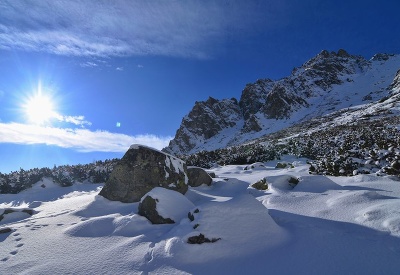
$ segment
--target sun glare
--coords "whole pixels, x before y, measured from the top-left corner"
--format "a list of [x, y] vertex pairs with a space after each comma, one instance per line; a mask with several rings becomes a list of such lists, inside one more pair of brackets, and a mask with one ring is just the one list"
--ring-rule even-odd
[[28, 99], [24, 107], [25, 112], [30, 122], [38, 124], [42, 124], [48, 121], [55, 116], [54, 106], [50, 97], [42, 93], [40, 84], [37, 93]]

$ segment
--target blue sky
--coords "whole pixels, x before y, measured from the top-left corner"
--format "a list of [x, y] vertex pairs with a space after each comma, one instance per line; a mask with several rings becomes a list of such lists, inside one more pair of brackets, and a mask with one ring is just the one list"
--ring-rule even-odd
[[[368, 58], [377, 52], [400, 53], [400, 20], [398, 14], [400, 4], [398, 0], [364, 1], [270, 0], [260, 1], [137, 1], [133, 0], [105, 1], [97, 0], [80, 1], [76, 0], [0, 1], [0, 172], [65, 164], [85, 163], [122, 156], [132, 143], [141, 143], [160, 149], [167, 145], [179, 127], [181, 120], [191, 109], [196, 101], [206, 100], [210, 96], [220, 99], [234, 97], [239, 98], [244, 85], [259, 78], [277, 79], [289, 75], [292, 70], [324, 49], [336, 51], [342, 47], [352, 54], [358, 54]], [[32, 102], [37, 102], [38, 110], [32, 110]]]

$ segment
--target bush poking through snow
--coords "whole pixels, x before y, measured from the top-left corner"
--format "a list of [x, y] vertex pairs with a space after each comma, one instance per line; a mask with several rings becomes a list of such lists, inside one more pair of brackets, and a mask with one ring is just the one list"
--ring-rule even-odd
[[291, 177], [288, 181], [290, 186], [294, 187], [299, 183], [299, 179], [294, 177]]
[[[259, 163], [274, 160], [279, 160], [282, 155], [292, 155], [311, 159], [310, 174], [319, 175], [342, 176], [353, 176], [356, 169], [358, 174], [394, 175], [400, 177], [400, 163], [392, 163], [400, 160], [400, 132], [397, 127], [400, 123], [400, 116], [389, 116], [365, 117], [347, 124], [331, 124], [332, 117], [326, 116], [303, 123], [298, 124], [272, 134], [267, 135], [251, 143], [210, 151], [203, 151], [187, 156], [182, 156], [188, 165], [210, 168], [216, 164], [221, 165], [238, 164], [240, 160], [246, 159], [241, 164]], [[247, 165], [244, 170], [254, 169], [255, 165]], [[319, 127], [324, 124], [331, 123], [329, 127]]]
[[214, 243], [221, 239], [222, 238], [214, 238], [210, 239], [205, 237], [204, 235], [200, 233], [198, 236], [193, 236], [188, 238], [187, 243], [192, 244], [212, 243]]
[[283, 169], [287, 167], [288, 165], [289, 164], [285, 163], [278, 162], [275, 167], [277, 169]]
[[258, 190], [267, 190], [268, 188], [268, 184], [266, 180], [266, 178], [264, 178], [251, 185], [254, 188]]
[[194, 216], [190, 211], [188, 214], [188, 218], [190, 221], [194, 221]]
[[188, 217], [190, 221], [194, 221], [195, 217], [194, 218], [194, 214], [196, 214], [200, 212], [198, 208], [197, 208], [193, 211], [193, 215], [190, 211], [188, 214]]

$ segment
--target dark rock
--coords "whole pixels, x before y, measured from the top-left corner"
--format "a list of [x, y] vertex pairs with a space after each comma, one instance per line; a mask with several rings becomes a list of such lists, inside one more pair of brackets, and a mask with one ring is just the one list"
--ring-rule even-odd
[[169, 218], [164, 218], [158, 214], [157, 209], [157, 204], [158, 200], [154, 199], [150, 196], [146, 196], [140, 203], [138, 209], [138, 213], [143, 216], [147, 218], [148, 220], [154, 224], [170, 224], [175, 223], [175, 221]]
[[391, 163], [391, 167], [396, 170], [400, 170], [400, 162], [398, 161], [394, 161]]
[[222, 238], [212, 238], [210, 241], [210, 239], [205, 237], [204, 235], [200, 233], [198, 236], [193, 236], [188, 238], [187, 243], [192, 244], [212, 243], [213, 243], [221, 239]]
[[0, 228], [0, 234], [8, 233], [12, 231], [12, 229], [8, 227], [3, 227], [5, 228]]
[[188, 180], [189, 178], [188, 184], [193, 187], [197, 187], [203, 184], [210, 186], [212, 182], [212, 178], [211, 177], [206, 171], [201, 168], [197, 167], [188, 167], [187, 170]]
[[3, 213], [0, 216], [0, 221], [4, 218], [4, 214], [5, 215], [16, 212], [23, 212], [29, 214], [31, 217], [34, 213], [35, 212], [31, 209], [20, 209], [6, 208], [8, 209], [4, 209]]
[[211, 178], [216, 178], [216, 174], [213, 172], [208, 172], [208, 174], [209, 174]]
[[137, 145], [133, 145], [125, 154], [121, 160], [117, 164], [114, 168], [107, 182], [99, 194], [104, 197], [110, 200], [125, 202], [138, 202], [144, 195], [155, 187], [162, 187], [185, 194], [188, 188], [188, 181], [186, 164], [182, 160], [154, 149], [145, 146]]

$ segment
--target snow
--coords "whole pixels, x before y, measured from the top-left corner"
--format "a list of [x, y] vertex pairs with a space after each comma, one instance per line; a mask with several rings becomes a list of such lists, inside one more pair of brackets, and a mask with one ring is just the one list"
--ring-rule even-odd
[[[32, 217], [23, 212], [6, 213], [0, 223], [0, 228], [8, 227], [13, 230], [9, 233], [0, 234], [0, 274], [268, 274], [398, 274], [400, 260], [400, 184], [389, 177], [379, 177], [375, 175], [358, 175], [351, 177], [332, 177], [309, 175], [306, 160], [288, 156], [279, 161], [293, 164], [283, 169], [275, 168], [277, 161], [247, 165], [219, 166], [209, 170], [217, 175], [211, 186], [190, 187], [185, 196], [162, 188], [156, 188], [150, 192], [159, 199], [158, 210], [166, 215], [176, 215], [176, 224], [154, 225], [138, 214], [138, 203], [122, 203], [108, 200], [98, 195], [102, 184], [75, 184], [69, 187], [59, 187], [47, 179], [18, 194], [1, 194], [0, 199], [0, 214], [5, 208], [20, 209], [33, 209]], [[215, 243], [187, 244], [187, 238], [201, 234], [210, 239], [218, 239]], [[261, 192], [249, 186], [262, 178], [266, 179], [269, 189]], [[299, 179], [298, 185], [289, 185], [287, 180], [293, 177]], [[188, 217], [188, 210], [194, 216], [193, 222]]]

